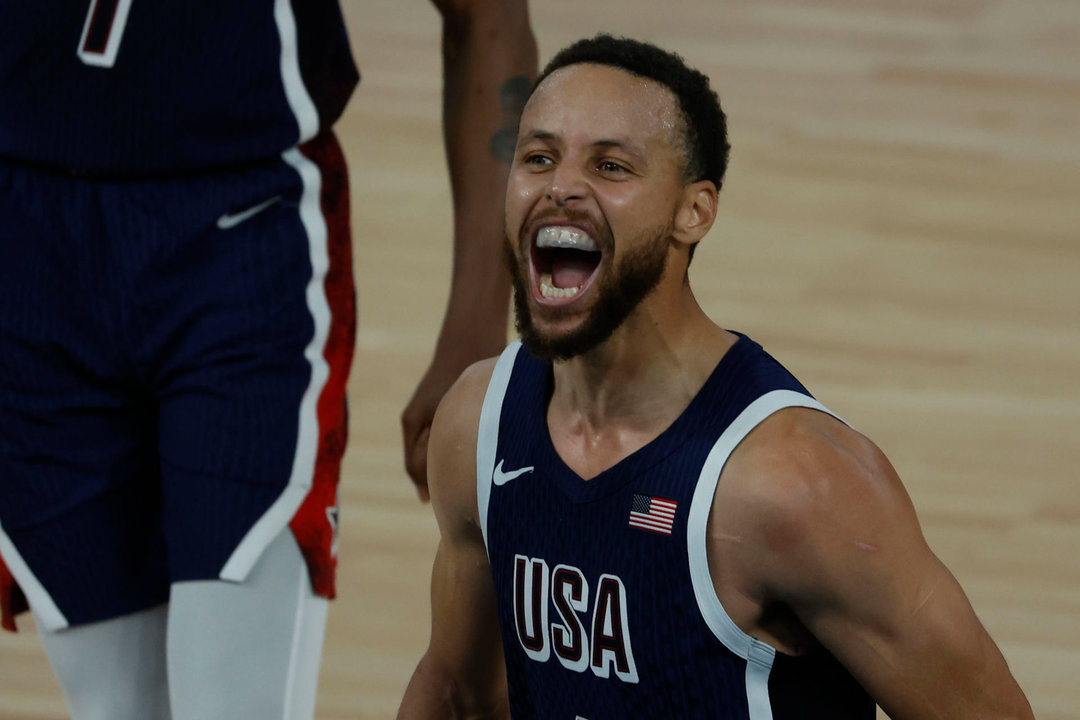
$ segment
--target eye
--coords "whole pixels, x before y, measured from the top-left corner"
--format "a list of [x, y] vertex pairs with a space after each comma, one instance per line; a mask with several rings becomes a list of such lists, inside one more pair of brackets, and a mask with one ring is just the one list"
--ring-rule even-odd
[[628, 169], [622, 165], [612, 160], [604, 160], [599, 164], [597, 169], [601, 172], [609, 174], [619, 174], [628, 172]]
[[548, 165], [553, 163], [552, 159], [546, 155], [534, 152], [525, 155], [522, 160], [523, 164], [532, 165]]

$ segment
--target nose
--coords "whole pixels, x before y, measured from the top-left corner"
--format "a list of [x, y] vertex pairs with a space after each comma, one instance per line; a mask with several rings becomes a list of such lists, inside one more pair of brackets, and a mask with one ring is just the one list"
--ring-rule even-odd
[[550, 176], [550, 182], [546, 195], [557, 207], [562, 207], [584, 198], [588, 193], [589, 186], [587, 179], [580, 170], [573, 165], [563, 162], [558, 165]]

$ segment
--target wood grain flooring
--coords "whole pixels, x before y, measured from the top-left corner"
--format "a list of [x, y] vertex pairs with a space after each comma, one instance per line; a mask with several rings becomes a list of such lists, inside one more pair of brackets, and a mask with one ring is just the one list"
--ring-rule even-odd
[[[575, 38], [603, 30], [650, 40], [679, 52], [711, 76], [729, 115], [733, 153], [717, 224], [698, 251], [690, 277], [700, 300], [717, 322], [753, 335], [800, 377], [816, 396], [883, 447], [906, 483], [930, 543], [959, 579], [1042, 720], [1080, 718], [1080, 56], [1080, 3], [1075, 0], [775, 0], [720, 2], [705, 0], [535, 0], [531, 11], [543, 61]], [[438, 16], [421, 0], [343, 0], [356, 55], [365, 77], [338, 129], [351, 164], [360, 327], [350, 391], [353, 430], [343, 476], [340, 599], [332, 606], [321, 677], [318, 718], [391, 718], [428, 634], [428, 578], [437, 535], [429, 507], [419, 504], [402, 469], [398, 416], [430, 356], [447, 292], [451, 217], [439, 122], [441, 81]], [[29, 621], [18, 635], [0, 634], [0, 719], [66, 718], [62, 700]]]

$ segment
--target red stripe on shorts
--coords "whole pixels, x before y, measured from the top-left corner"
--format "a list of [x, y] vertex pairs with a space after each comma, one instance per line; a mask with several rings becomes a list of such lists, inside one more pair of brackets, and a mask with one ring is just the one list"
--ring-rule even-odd
[[319, 438], [312, 488], [289, 524], [306, 559], [315, 593], [331, 599], [335, 596], [337, 513], [341, 461], [347, 444], [348, 422], [345, 392], [353, 355], [356, 331], [356, 300], [353, 273], [348, 178], [344, 155], [333, 133], [325, 132], [298, 147], [302, 154], [318, 166], [321, 173], [320, 204], [327, 228], [327, 250], [330, 261], [324, 285], [331, 317], [329, 331], [323, 354], [329, 368], [329, 375], [317, 403]]
[[12, 632], [16, 632], [15, 616], [29, 609], [26, 599], [24, 595], [5, 564], [2, 558], [0, 558], [0, 627]]

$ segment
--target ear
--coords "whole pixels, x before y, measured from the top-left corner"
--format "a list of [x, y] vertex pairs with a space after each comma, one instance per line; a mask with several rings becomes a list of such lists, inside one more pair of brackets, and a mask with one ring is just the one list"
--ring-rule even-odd
[[717, 210], [717, 189], [711, 181], [703, 180], [687, 185], [683, 190], [680, 205], [675, 217], [674, 238], [681, 243], [692, 245], [701, 240], [711, 227], [715, 219]]

